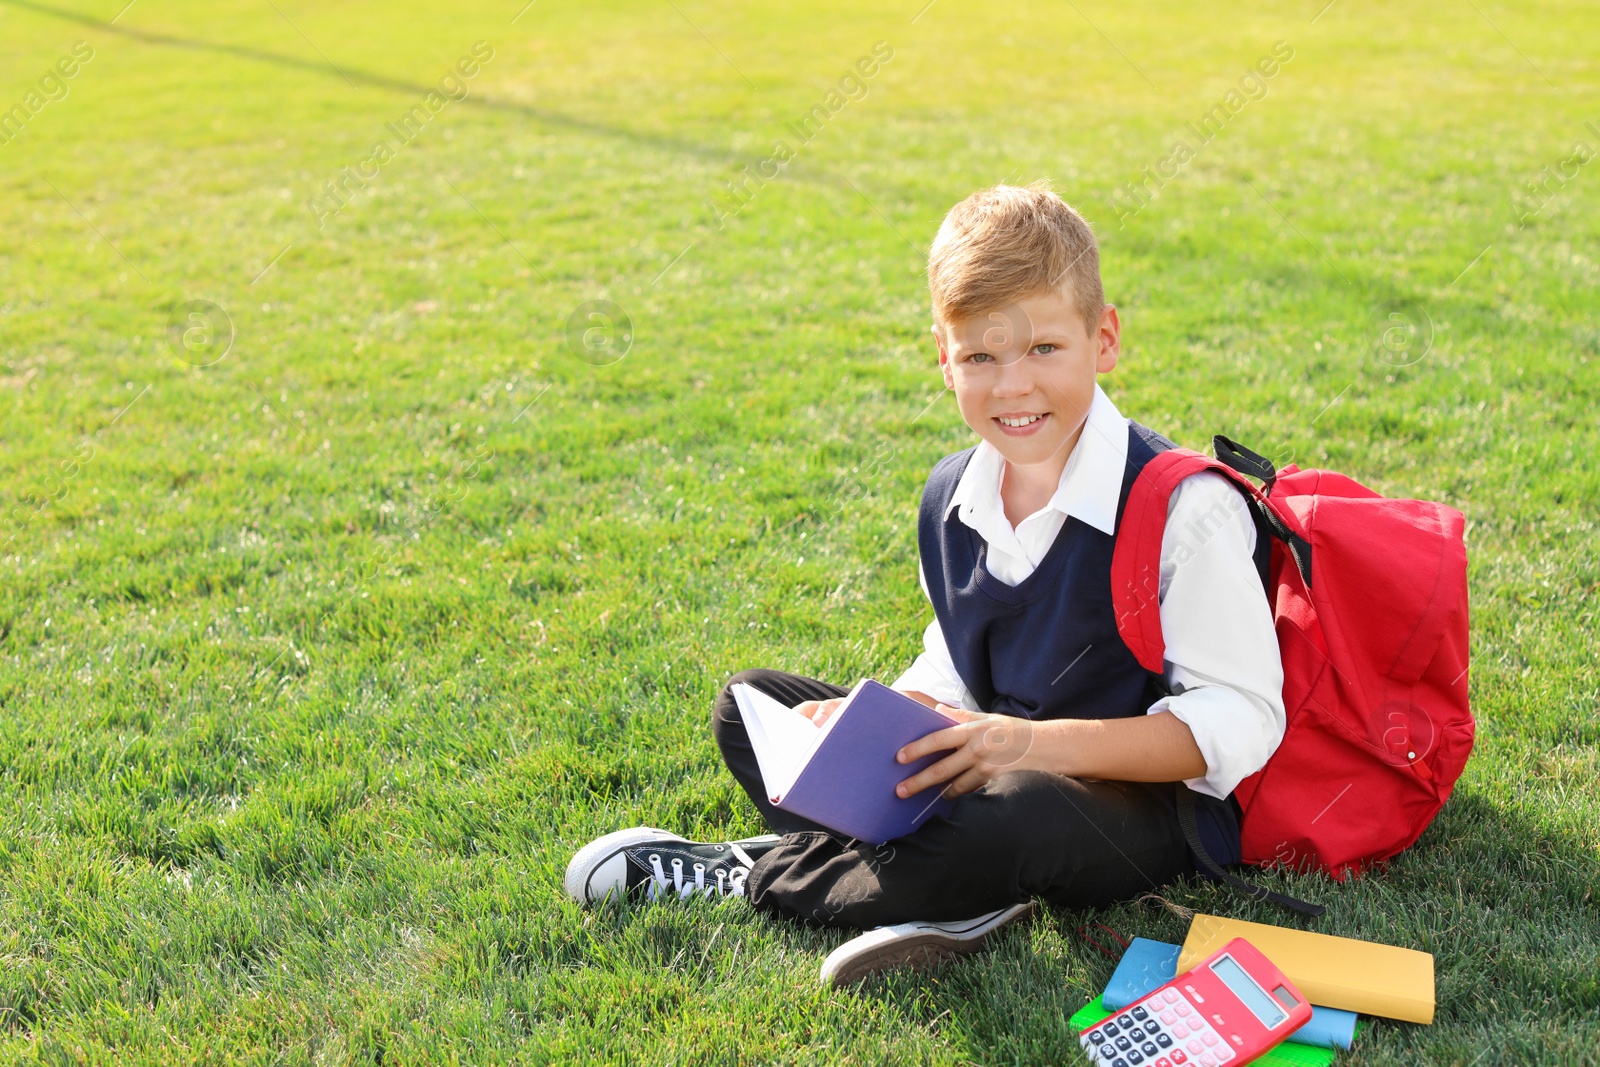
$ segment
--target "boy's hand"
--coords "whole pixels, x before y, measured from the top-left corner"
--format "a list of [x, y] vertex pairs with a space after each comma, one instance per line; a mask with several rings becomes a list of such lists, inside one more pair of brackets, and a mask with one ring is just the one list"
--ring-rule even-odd
[[942, 791], [944, 796], [955, 797], [974, 791], [991, 779], [1007, 771], [1025, 769], [1023, 761], [1031, 749], [1036, 724], [1031, 720], [1011, 716], [969, 711], [938, 704], [935, 710], [960, 721], [958, 725], [933, 732], [903, 747], [896, 757], [902, 763], [911, 762], [929, 753], [954, 749], [951, 754], [900, 783], [896, 791], [900, 797], [909, 797], [932, 785], [948, 781], [952, 783]]
[[845, 698], [834, 698], [820, 701], [807, 701], [795, 707], [795, 711], [811, 720], [816, 725], [820, 727], [834, 714]]

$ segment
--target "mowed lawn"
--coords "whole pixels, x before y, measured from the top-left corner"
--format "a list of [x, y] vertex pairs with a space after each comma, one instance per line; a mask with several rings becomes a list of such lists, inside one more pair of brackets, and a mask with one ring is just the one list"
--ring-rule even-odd
[[641, 822], [716, 841], [764, 829], [718, 756], [707, 718], [718, 687], [738, 669], [769, 665], [834, 680], [891, 679], [915, 656], [930, 612], [916, 584], [915, 503], [930, 465], [973, 441], [934, 369], [922, 255], [947, 207], [980, 185], [1048, 177], [1100, 230], [1107, 290], [1126, 324], [1124, 362], [1104, 383], [1124, 412], [1195, 448], [1220, 431], [1284, 461], [1342, 469], [1383, 492], [1448, 501], [1468, 516], [1478, 750], [1440, 820], [1386, 872], [1351, 883], [1262, 875], [1329, 908], [1314, 924], [1195, 881], [1165, 891], [1172, 905], [1407, 945], [1436, 955], [1439, 1013], [1432, 1027], [1373, 1021], [1341, 1064], [1590, 1064], [1600, 1032], [1600, 711], [1596, 698], [1600, 409], [1600, 12], [1578, 3], [1152, 5], [825, 4], [395, 2], [0, 0], [0, 230], [0, 1060], [57, 1063], [1065, 1063], [1077, 1057], [1066, 1017], [1102, 989], [1117, 933], [1181, 941], [1183, 920], [1152, 899], [1086, 914], [1050, 909], [978, 959], [841, 994], [819, 991], [817, 966], [847, 933], [776, 922], [733, 900], [585, 912], [562, 895], [569, 855], [596, 834]]

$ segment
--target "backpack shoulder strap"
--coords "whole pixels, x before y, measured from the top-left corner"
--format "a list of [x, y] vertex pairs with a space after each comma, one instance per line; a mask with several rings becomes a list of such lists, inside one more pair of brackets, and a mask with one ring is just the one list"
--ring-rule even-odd
[[1218, 456], [1215, 460], [1186, 448], [1173, 448], [1155, 455], [1136, 477], [1118, 525], [1112, 565], [1113, 605], [1121, 638], [1145, 670], [1159, 676], [1164, 665], [1164, 646], [1159, 617], [1160, 554], [1171, 494], [1182, 480], [1201, 471], [1213, 471], [1227, 478], [1244, 495], [1257, 529], [1256, 562], [1266, 586], [1269, 538], [1283, 543], [1308, 589], [1311, 585], [1311, 544], [1287, 524], [1249, 477], [1263, 478], [1270, 492], [1278, 473], [1266, 459], [1218, 435], [1214, 441]]
[[1167, 520], [1170, 497], [1179, 483], [1190, 475], [1209, 470], [1226, 476], [1252, 499], [1260, 499], [1257, 490], [1248, 480], [1222, 463], [1186, 448], [1173, 448], [1156, 454], [1142, 469], [1131, 488], [1117, 528], [1111, 571], [1113, 603], [1119, 634], [1142, 668], [1158, 676], [1163, 672], [1164, 646], [1159, 610], [1160, 553]]
[[[1155, 455], [1144, 467], [1135, 480], [1117, 528], [1112, 565], [1112, 594], [1119, 635], [1144, 669], [1158, 678], [1163, 673], [1165, 648], [1159, 613], [1160, 555], [1171, 495], [1183, 478], [1205, 471], [1215, 471], [1230, 480], [1244, 495], [1257, 526], [1258, 564], [1268, 535], [1286, 542], [1309, 582], [1310, 547], [1279, 518], [1258, 489], [1235, 464], [1244, 466], [1240, 456], [1260, 462], [1247, 473], [1273, 484], [1276, 474], [1269, 461], [1218, 437], [1218, 460], [1187, 449], [1173, 448]], [[1229, 873], [1211, 856], [1200, 835], [1194, 794], [1180, 782], [1176, 784], [1178, 820], [1197, 866], [1210, 877], [1313, 918], [1324, 913], [1322, 906], [1251, 884]], [[1304, 547], [1304, 556], [1297, 550], [1295, 541]]]
[[1313, 918], [1322, 916], [1326, 910], [1324, 906], [1271, 890], [1244, 880], [1230, 873], [1218, 864], [1206, 848], [1199, 833], [1195, 794], [1180, 781], [1176, 784], [1178, 820], [1186, 841], [1198, 867], [1213, 880], [1224, 882], [1257, 898], [1267, 900]]

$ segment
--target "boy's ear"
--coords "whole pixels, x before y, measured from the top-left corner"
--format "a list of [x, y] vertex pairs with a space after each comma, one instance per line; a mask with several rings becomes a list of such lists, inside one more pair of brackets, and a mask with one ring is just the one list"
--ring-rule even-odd
[[929, 329], [936, 341], [938, 352], [938, 360], [942, 373], [946, 389], [953, 389], [954, 385], [951, 366], [944, 339], [940, 326], [936, 323]]
[[1114, 304], [1106, 303], [1103, 309], [1093, 342], [1096, 348], [1096, 373], [1107, 373], [1114, 369], [1120, 356], [1120, 321]]

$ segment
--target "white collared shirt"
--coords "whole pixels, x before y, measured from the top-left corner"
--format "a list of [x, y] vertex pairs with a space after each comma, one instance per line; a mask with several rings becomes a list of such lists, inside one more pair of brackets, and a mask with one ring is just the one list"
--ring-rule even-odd
[[[1161, 551], [1158, 602], [1165, 646], [1164, 677], [1174, 694], [1154, 702], [1147, 713], [1169, 711], [1189, 727], [1208, 766], [1206, 775], [1185, 783], [1197, 791], [1223, 799], [1248, 775], [1260, 769], [1281, 742], [1286, 722], [1282, 698], [1283, 675], [1270, 607], [1253, 561], [1256, 530], [1239, 492], [1222, 476], [1207, 472], [1185, 478], [1172, 493]], [[1113, 534], [1128, 446], [1128, 423], [1097, 384], [1087, 420], [1049, 503], [1013, 527], [1005, 515], [1000, 492], [1006, 461], [990, 443], [981, 441], [957, 485], [949, 507], [988, 544], [987, 569], [997, 580], [1014, 586], [1034, 572], [1070, 515], [1107, 534]], [[894, 689], [921, 691], [950, 706], [981, 711], [958, 675], [936, 616], [924, 632], [925, 650], [893, 684]], [[928, 586], [919, 566], [919, 580], [926, 595]]]

